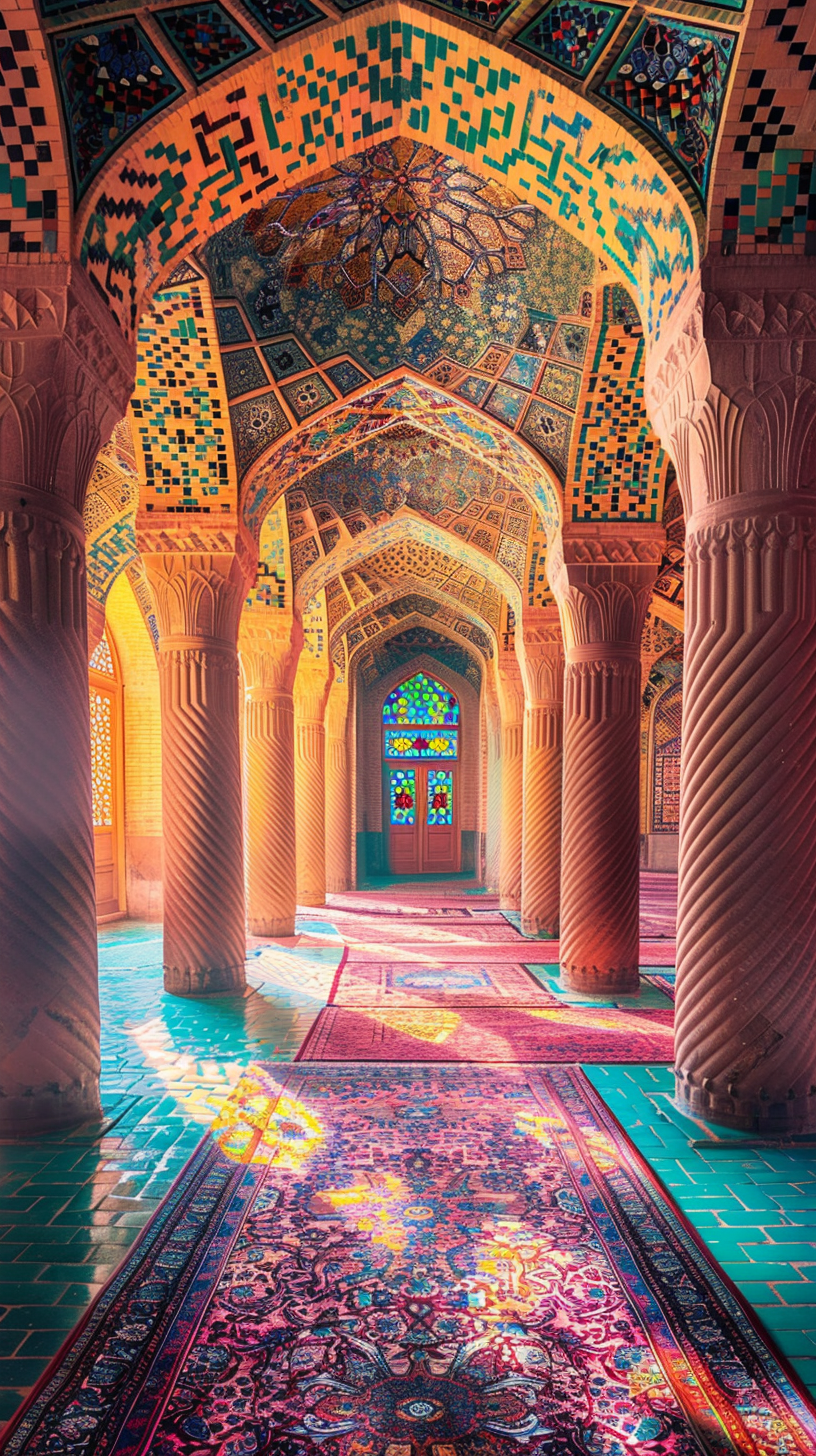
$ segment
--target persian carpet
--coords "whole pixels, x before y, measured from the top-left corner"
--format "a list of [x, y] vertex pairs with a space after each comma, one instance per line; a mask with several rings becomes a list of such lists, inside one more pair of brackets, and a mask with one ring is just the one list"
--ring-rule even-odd
[[333, 1004], [347, 1006], [453, 1006], [458, 1007], [491, 1006], [503, 1001], [518, 1005], [555, 1003], [523, 967], [512, 963], [459, 963], [442, 967], [424, 962], [360, 962], [348, 961], [341, 972], [329, 1001]]
[[251, 1068], [221, 1120], [222, 1149], [208, 1145], [220, 1179], [229, 1152], [235, 1159], [232, 1187], [255, 1191], [236, 1242], [215, 1254], [207, 1282], [195, 1276], [198, 1232], [212, 1205], [206, 1202], [178, 1249], [147, 1235], [137, 1281], [114, 1279], [86, 1325], [48, 1374], [7, 1446], [11, 1456], [81, 1453], [85, 1456], [443, 1456], [749, 1456], [806, 1456], [816, 1450], [816, 1413], [578, 1069], [320, 1068], [302, 1066]]
[[674, 971], [660, 967], [648, 967], [641, 971], [642, 980], [647, 982], [661, 991], [674, 1002], [676, 991], [676, 975]]
[[513, 1006], [498, 1005], [457, 1010], [450, 1007], [380, 1007], [354, 1008], [330, 1005], [320, 1012], [297, 1057], [305, 1061], [464, 1062], [476, 1063], [663, 1062], [673, 1060], [673, 1015], [671, 1011], [638, 1011], [562, 1006]]

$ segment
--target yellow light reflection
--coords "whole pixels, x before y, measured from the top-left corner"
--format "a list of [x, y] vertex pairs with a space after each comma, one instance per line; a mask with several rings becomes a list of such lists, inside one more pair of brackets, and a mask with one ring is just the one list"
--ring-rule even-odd
[[600, 1012], [590, 1008], [585, 1009], [545, 1008], [539, 1009], [527, 1008], [527, 1014], [534, 1018], [560, 1024], [627, 1032], [639, 1030], [653, 1034], [658, 1034], [673, 1037], [673, 1027], [660, 1022], [647, 1020], [633, 1012], [614, 1013], [606, 1011]]
[[222, 1107], [211, 1128], [219, 1145], [229, 1158], [240, 1163], [274, 1163], [290, 1170], [300, 1168], [326, 1137], [319, 1120], [304, 1104], [281, 1089], [258, 1066], [250, 1065]]
[[423, 1008], [415, 1010], [410, 1009], [386, 1010], [367, 1009], [361, 1013], [367, 1017], [400, 1033], [426, 1043], [441, 1044], [456, 1032], [461, 1022], [461, 1016], [456, 1012], [440, 1009]]

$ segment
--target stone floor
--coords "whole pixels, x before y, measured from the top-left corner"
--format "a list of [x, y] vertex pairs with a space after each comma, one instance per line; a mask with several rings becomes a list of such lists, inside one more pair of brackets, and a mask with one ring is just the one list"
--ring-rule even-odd
[[[0, 1145], [0, 1423], [11, 1415], [155, 1209], [246, 1064], [254, 1059], [292, 1059], [328, 995], [343, 949], [340, 936], [328, 920], [302, 918], [292, 941], [250, 943], [247, 995], [190, 1002], [165, 995], [162, 988], [160, 927], [128, 923], [100, 933], [100, 987], [103, 1033], [102, 1095], [105, 1120], [100, 1127], [32, 1144]], [[671, 1070], [664, 1066], [593, 1066], [584, 1069], [695, 1228], [750, 1303], [809, 1388], [816, 1393], [816, 1146], [764, 1147], [737, 1135], [718, 1135], [680, 1115], [671, 1104]]]

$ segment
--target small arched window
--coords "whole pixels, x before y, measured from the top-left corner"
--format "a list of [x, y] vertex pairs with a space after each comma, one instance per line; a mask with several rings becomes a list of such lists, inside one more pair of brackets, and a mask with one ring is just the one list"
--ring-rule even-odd
[[385, 758], [414, 759], [449, 759], [458, 757], [459, 703], [454, 694], [435, 679], [421, 671], [403, 682], [388, 695], [383, 706], [384, 752]]

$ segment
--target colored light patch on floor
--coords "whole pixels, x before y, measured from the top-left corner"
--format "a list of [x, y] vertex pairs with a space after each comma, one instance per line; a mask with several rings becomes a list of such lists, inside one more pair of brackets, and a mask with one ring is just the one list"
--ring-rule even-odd
[[503, 1006], [468, 1008], [456, 1013], [446, 1009], [355, 1009], [329, 1005], [319, 1016], [298, 1057], [308, 1061], [373, 1061], [388, 1062], [425, 1061], [484, 1063], [564, 1063], [585, 1060], [612, 1061], [670, 1061], [673, 1054], [672, 1016], [662, 1012], [623, 1012], [578, 1008], [507, 1008]]
[[509, 964], [462, 964], [444, 967], [429, 966], [425, 963], [393, 962], [358, 964], [350, 960], [342, 969], [331, 1003], [340, 1006], [366, 1006], [384, 1004], [394, 1006], [428, 1005], [465, 1007], [494, 1005], [501, 1001], [525, 1004], [544, 998], [531, 976], [520, 966]]
[[[267, 1098], [271, 1142], [266, 1164], [234, 1160], [207, 1138], [145, 1241], [143, 1264], [116, 1277], [83, 1334], [33, 1404], [8, 1447], [12, 1456], [60, 1448], [68, 1422], [81, 1416], [84, 1443], [102, 1431], [108, 1456], [149, 1448], [153, 1456], [222, 1456], [263, 1451], [344, 1456], [549, 1456], [554, 1452], [652, 1451], [663, 1456], [805, 1456], [816, 1447], [815, 1414], [578, 1069], [328, 1068], [256, 1068], [249, 1096]], [[118, 1348], [132, 1352], [116, 1379], [101, 1379]], [[177, 1214], [184, 1205], [196, 1213], [185, 1229]]]

